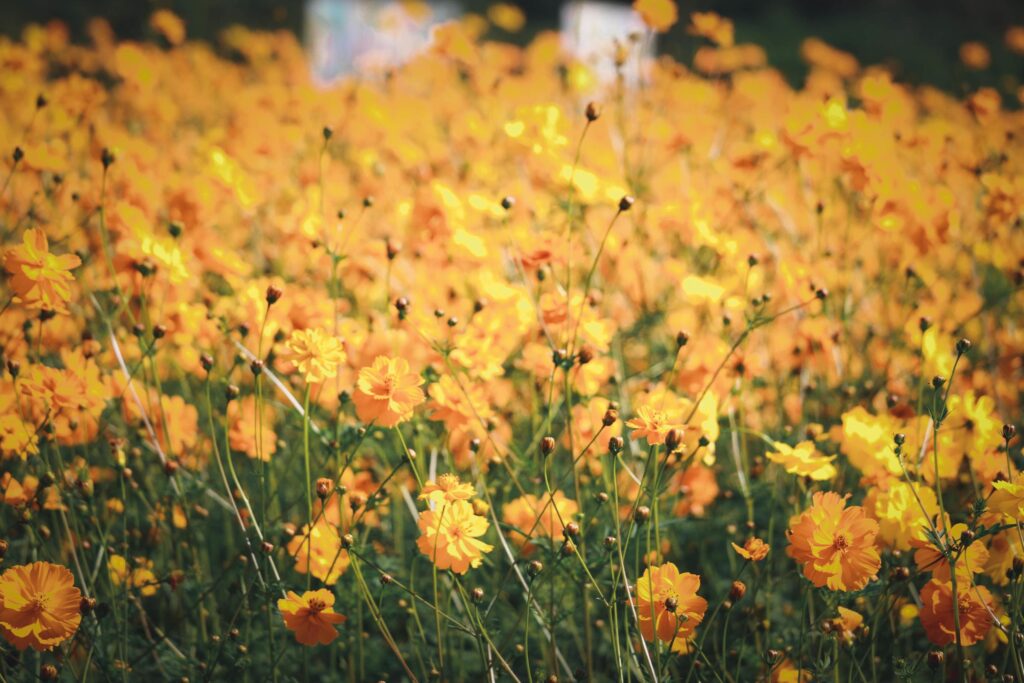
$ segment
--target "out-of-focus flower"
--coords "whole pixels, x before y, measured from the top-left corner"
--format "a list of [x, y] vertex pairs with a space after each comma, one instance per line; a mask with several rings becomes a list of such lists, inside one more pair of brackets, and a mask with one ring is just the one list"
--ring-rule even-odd
[[706, 38], [720, 47], [732, 47], [734, 43], [734, 26], [732, 21], [713, 12], [695, 12], [690, 15], [690, 25], [687, 29], [689, 33]]
[[803, 441], [794, 446], [790, 446], [780, 442], [774, 442], [772, 450], [765, 453], [766, 457], [771, 461], [781, 465], [787, 473], [810, 478], [816, 481], [827, 481], [833, 479], [838, 472], [832, 462], [835, 458], [819, 454], [813, 441]]
[[921, 622], [930, 641], [939, 646], [946, 646], [956, 641], [956, 634], [954, 608], [958, 611], [960, 630], [960, 639], [963, 645], [968, 646], [980, 641], [992, 626], [992, 620], [989, 610], [992, 605], [992, 596], [985, 587], [974, 585], [968, 582], [959, 582], [957, 588], [958, 598], [954, 606], [952, 582], [933, 579], [922, 588], [920, 595], [922, 606], [920, 614]]
[[646, 25], [655, 32], [664, 33], [678, 21], [678, 12], [675, 0], [634, 0], [633, 7], [640, 15]]

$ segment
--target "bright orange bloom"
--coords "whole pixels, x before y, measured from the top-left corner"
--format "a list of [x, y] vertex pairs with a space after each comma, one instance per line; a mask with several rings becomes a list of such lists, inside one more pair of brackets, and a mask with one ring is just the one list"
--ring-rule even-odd
[[286, 343], [286, 352], [280, 355], [282, 360], [292, 363], [303, 376], [307, 383], [317, 383], [336, 376], [338, 365], [345, 361], [345, 353], [340, 340], [318, 329], [294, 331]]
[[[934, 579], [947, 582], [950, 580], [950, 566], [945, 554], [939, 551], [931, 541], [927, 540], [922, 532], [918, 537], [911, 540], [911, 546], [915, 548], [914, 559], [919, 571], [925, 572], [930, 571]], [[989, 558], [989, 553], [982, 540], [974, 540], [961, 554], [956, 565], [956, 572], [959, 580], [970, 582], [973, 575], [984, 571]], [[964, 524], [957, 524], [951, 527], [950, 539], [959, 540], [968, 527]]]
[[765, 453], [767, 459], [781, 465], [787, 473], [799, 476], [805, 476], [817, 481], [825, 481], [830, 480], [836, 476], [837, 470], [832, 463], [833, 457], [826, 456], [818, 452], [812, 441], [803, 441], [794, 446], [790, 446], [780, 442], [774, 442], [772, 450]]
[[758, 562], [766, 558], [770, 550], [770, 545], [766, 543], [761, 539], [756, 537], [752, 537], [746, 541], [742, 547], [734, 543], [731, 544], [736, 553], [749, 561]]
[[23, 244], [9, 249], [4, 253], [4, 266], [11, 275], [9, 284], [16, 297], [16, 301], [31, 309], [39, 309], [62, 313], [68, 313], [66, 305], [71, 297], [74, 278], [70, 271], [81, 264], [81, 259], [75, 254], [55, 255], [50, 253], [46, 233], [40, 228], [30, 228], [23, 233]]
[[679, 494], [679, 498], [673, 508], [673, 514], [680, 517], [692, 515], [700, 517], [704, 515], [707, 507], [718, 497], [720, 491], [713, 469], [697, 462], [673, 475], [668, 488], [670, 492]]
[[314, 591], [306, 591], [301, 596], [289, 590], [286, 598], [279, 599], [277, 605], [282, 614], [286, 627], [295, 633], [296, 641], [304, 645], [329, 644], [339, 635], [335, 626], [346, 621], [347, 617], [333, 611], [335, 595], [325, 588]]
[[442, 506], [439, 510], [425, 510], [420, 513], [418, 525], [421, 532], [417, 544], [421, 552], [431, 558], [437, 568], [442, 570], [449, 569], [458, 574], [463, 574], [471, 567], [478, 567], [482, 561], [483, 555], [491, 551], [494, 547], [479, 540], [487, 531], [489, 524], [485, 517], [476, 515], [472, 505], [464, 500], [457, 500]]
[[[953, 611], [952, 584], [948, 581], [933, 579], [922, 588], [920, 595], [922, 606], [920, 613], [921, 622], [930, 641], [939, 646], [948, 645], [956, 640], [954, 615]], [[958, 606], [961, 643], [967, 647], [983, 639], [993, 622], [989, 610], [992, 605], [992, 596], [986, 588], [965, 582], [957, 582]]]
[[411, 372], [407, 361], [403, 358], [391, 358], [384, 356], [378, 356], [371, 366], [362, 368], [359, 373], [356, 390], [353, 396], [359, 419], [365, 422], [384, 427], [392, 427], [411, 418], [414, 408], [426, 399], [420, 386], [425, 382], [419, 374]]
[[20, 651], [30, 647], [37, 651], [49, 650], [74, 634], [78, 627], [81, 619], [80, 611], [81, 593], [74, 585], [74, 578], [66, 567], [46, 562], [36, 562], [31, 564], [11, 567], [0, 576], [0, 633]]
[[342, 548], [341, 539], [336, 527], [321, 517], [314, 525], [311, 532], [307, 533], [308, 525], [304, 525], [301, 532], [291, 539], [286, 548], [295, 561], [294, 570], [303, 574], [311, 570], [312, 575], [328, 585], [334, 584], [350, 564], [348, 552]]
[[845, 507], [845, 498], [834, 492], [815, 492], [811, 508], [791, 518], [787, 534], [790, 541], [787, 554], [803, 565], [803, 574], [817, 587], [827, 586], [831, 590], [860, 590], [877, 575], [881, 562], [875, 542], [879, 527], [876, 521], [867, 517], [861, 506]]
[[688, 33], [706, 38], [719, 46], [728, 48], [734, 46], [734, 25], [730, 19], [724, 18], [714, 12], [694, 12], [690, 17], [691, 24], [688, 28]]
[[578, 504], [573, 500], [568, 498], [560, 491], [555, 491], [549, 500], [547, 496], [540, 498], [532, 494], [526, 494], [507, 503], [502, 510], [503, 522], [519, 532], [513, 531], [511, 537], [519, 546], [538, 535], [553, 539], [561, 537], [564, 525], [572, 521], [579, 510]]
[[852, 644], [855, 638], [855, 633], [863, 622], [863, 615], [855, 611], [839, 606], [838, 608], [839, 616], [830, 620], [834, 633], [847, 645]]
[[682, 428], [682, 425], [672, 424], [668, 415], [663, 411], [653, 408], [647, 404], [637, 408], [636, 417], [626, 422], [626, 426], [633, 429], [632, 437], [637, 439], [646, 438], [649, 445], [656, 445], [664, 443], [665, 437], [672, 428]]
[[656, 32], [663, 33], [676, 23], [678, 19], [678, 13], [676, 4], [674, 0], [635, 0], [633, 4], [634, 9], [638, 12], [646, 25]]
[[474, 495], [475, 489], [471, 484], [462, 483], [457, 475], [448, 473], [440, 475], [436, 481], [432, 480], [425, 483], [419, 498], [428, 500], [435, 505], [439, 506], [459, 500], [469, 500]]
[[672, 562], [657, 566], [648, 567], [636, 584], [637, 603], [636, 607], [641, 633], [646, 640], [653, 641], [656, 633], [658, 640], [671, 644], [672, 652], [686, 652], [688, 640], [703, 619], [707, 608], [707, 601], [696, 593], [700, 587], [700, 576], [690, 573], [681, 573]]

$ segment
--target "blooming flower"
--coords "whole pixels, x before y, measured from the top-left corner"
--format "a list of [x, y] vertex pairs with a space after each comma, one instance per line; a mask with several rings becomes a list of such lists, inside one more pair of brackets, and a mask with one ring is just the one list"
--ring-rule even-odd
[[321, 518], [314, 523], [311, 533], [307, 524], [303, 526], [301, 532], [291, 539], [286, 548], [295, 561], [294, 570], [303, 574], [308, 572], [328, 585], [333, 585], [349, 566], [350, 560], [347, 551], [342, 548], [340, 536], [335, 526]]
[[111, 554], [108, 561], [108, 569], [112, 584], [119, 587], [127, 579], [132, 587], [138, 588], [140, 593], [145, 597], [149, 597], [157, 593], [158, 581], [151, 569], [153, 565], [152, 561], [144, 560], [137, 562], [139, 566], [129, 571], [126, 557], [116, 554]]
[[736, 553], [745, 559], [754, 562], [758, 562], [766, 558], [770, 550], [770, 546], [761, 539], [756, 537], [751, 537], [741, 547], [734, 543], [731, 544]]
[[553, 539], [561, 537], [563, 526], [573, 519], [580, 509], [574, 500], [568, 498], [560, 491], [554, 491], [553, 495], [540, 498], [532, 494], [526, 494], [507, 503], [502, 510], [503, 521], [513, 529], [511, 537], [514, 542], [521, 545], [533, 538], [535, 534]]
[[11, 275], [9, 285], [20, 303], [31, 309], [39, 309], [61, 313], [68, 313], [66, 305], [71, 297], [74, 278], [70, 271], [81, 264], [81, 260], [77, 255], [69, 254], [59, 256], [50, 253], [46, 233], [40, 228], [30, 228], [23, 233], [23, 244], [7, 249], [4, 255], [4, 266]]
[[[934, 579], [948, 582], [950, 578], [950, 565], [946, 557], [931, 541], [926, 539], [922, 533], [911, 541], [911, 545], [915, 548], [914, 559], [919, 571], [925, 572], [930, 571]], [[983, 571], [989, 558], [989, 553], [982, 540], [974, 540], [962, 552], [956, 564], [956, 573], [960, 581], [970, 582], [972, 576]], [[951, 527], [949, 539], [956, 541], [960, 539], [968, 527], [964, 524], [956, 524]]]
[[279, 599], [277, 605], [282, 614], [286, 627], [294, 632], [296, 641], [304, 645], [330, 644], [338, 635], [335, 625], [345, 622], [347, 617], [333, 611], [335, 595], [325, 588], [313, 591], [306, 591], [301, 596], [289, 590], [286, 598]]
[[779, 464], [790, 474], [807, 477], [816, 481], [825, 481], [833, 479], [838, 472], [832, 462], [835, 458], [822, 455], [816, 449], [813, 441], [803, 441], [794, 446], [790, 446], [780, 442], [774, 442], [774, 450], [766, 452], [766, 457], [771, 461]]
[[336, 376], [338, 365], [345, 361], [345, 353], [340, 340], [319, 329], [309, 329], [294, 331], [286, 343], [286, 352], [280, 355], [282, 360], [292, 363], [303, 376], [307, 383], [317, 383]]
[[461, 483], [458, 476], [450, 473], [441, 475], [435, 480], [430, 480], [425, 483], [419, 498], [428, 500], [432, 505], [439, 506], [459, 500], [469, 500], [473, 495], [475, 491], [473, 484]]
[[494, 547], [479, 540], [487, 531], [489, 524], [485, 517], [476, 515], [472, 505], [465, 500], [457, 500], [443, 506], [438, 510], [425, 510], [420, 513], [418, 524], [421, 534], [417, 542], [418, 547], [423, 554], [431, 558], [437, 568], [442, 570], [449, 569], [456, 573], [463, 574], [471, 567], [478, 567], [482, 561], [483, 555], [491, 551]]
[[688, 640], [703, 619], [707, 608], [707, 601], [696, 593], [700, 587], [700, 577], [691, 573], [680, 573], [675, 564], [669, 562], [659, 566], [648, 567], [636, 583], [636, 609], [641, 633], [646, 640], [653, 641], [655, 636], [663, 642], [670, 643], [672, 652], [686, 652]]
[[634, 9], [639, 13], [645, 24], [654, 31], [661, 33], [665, 32], [678, 21], [678, 11], [674, 0], [635, 0], [633, 4]]
[[638, 408], [634, 418], [626, 422], [626, 426], [634, 430], [632, 436], [637, 439], [646, 438], [649, 445], [656, 445], [664, 443], [666, 435], [674, 428], [681, 428], [682, 425], [672, 424], [667, 413], [647, 405], [643, 405]]
[[[921, 622], [930, 641], [939, 646], [948, 645], [956, 640], [956, 633], [952, 592], [952, 584], [948, 581], [933, 579], [922, 588], [920, 595], [922, 605], [920, 613]], [[987, 588], [960, 581], [957, 587], [957, 605], [960, 628], [960, 638], [963, 645], [968, 646], [980, 641], [988, 631], [992, 624], [992, 618], [989, 612], [992, 602], [992, 597]]]
[[81, 619], [80, 609], [81, 593], [75, 586], [72, 574], [66, 567], [46, 562], [35, 562], [31, 564], [11, 567], [0, 576], [0, 633], [20, 651], [30, 647], [38, 651], [50, 650], [76, 632]]
[[860, 506], [845, 507], [845, 498], [834, 492], [815, 492], [811, 508], [791, 518], [787, 534], [790, 541], [787, 554], [803, 565], [803, 574], [817, 587], [827, 586], [831, 590], [859, 590], [877, 575], [881, 562], [875, 541], [878, 531], [878, 523], [867, 517]]
[[425, 401], [424, 393], [420, 388], [424, 380], [416, 373], [410, 372], [409, 363], [403, 358], [392, 358], [378, 355], [371, 366], [362, 368], [359, 372], [356, 391], [353, 396], [359, 419], [365, 422], [384, 427], [392, 427], [409, 419], [412, 415], [414, 408]]
[[838, 605], [837, 609], [839, 616], [831, 620], [832, 630], [842, 641], [848, 645], [852, 644], [855, 638], [855, 633], [863, 622], [863, 615], [857, 612]]

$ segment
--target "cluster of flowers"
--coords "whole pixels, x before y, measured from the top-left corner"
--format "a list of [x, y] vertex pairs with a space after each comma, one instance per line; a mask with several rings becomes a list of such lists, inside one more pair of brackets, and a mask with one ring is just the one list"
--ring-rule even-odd
[[[293, 36], [228, 29], [217, 47], [185, 40], [185, 25], [167, 10], [152, 15], [152, 43], [119, 41], [101, 18], [88, 24], [89, 45], [72, 45], [63, 25], [30, 26], [20, 41], [0, 39], [0, 139], [16, 143], [0, 170], [3, 293], [0, 312], [0, 556], [9, 565], [0, 577], [0, 678], [37, 666], [40, 677], [115, 678], [132, 672], [216, 679], [246, 670], [418, 680], [609, 676], [625, 679], [808, 680], [812, 677], [911, 678], [924, 661], [960, 675], [1024, 678], [1021, 621], [1024, 581], [1024, 473], [1016, 427], [1023, 386], [1024, 118], [989, 87], [958, 97], [897, 82], [891, 73], [811, 38], [801, 48], [810, 70], [802, 89], [790, 87], [757, 46], [737, 43], [732, 22], [711, 12], [691, 15], [687, 30], [700, 45], [692, 66], [641, 59], [642, 35], [608, 55], [619, 76], [611, 84], [560, 51], [558, 35], [542, 33], [523, 49], [482, 37], [523, 24], [518, 8], [502, 4], [437, 28], [431, 49], [403, 67], [317, 90]], [[650, 37], [681, 20], [672, 0], [636, 0]], [[972, 42], [960, 54], [968, 69], [988, 68], [988, 48]], [[1010, 29], [1005, 49], [1024, 55], [1024, 28]]]

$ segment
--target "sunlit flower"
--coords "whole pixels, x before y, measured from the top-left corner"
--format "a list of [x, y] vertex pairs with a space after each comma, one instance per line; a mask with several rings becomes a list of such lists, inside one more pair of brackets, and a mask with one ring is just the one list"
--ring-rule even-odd
[[734, 43], [734, 29], [732, 21], [713, 12], [694, 12], [690, 17], [690, 26], [687, 30], [692, 34], [704, 37], [722, 47], [732, 47]]
[[10, 567], [0, 577], [0, 631], [8, 642], [21, 651], [29, 647], [37, 651], [49, 650], [69, 638], [77, 629], [81, 620], [80, 608], [81, 593], [74, 585], [74, 578], [66, 567], [45, 562], [35, 562], [31, 564]]
[[864, 508], [857, 506], [845, 507], [845, 498], [833, 492], [815, 492], [811, 508], [790, 519], [790, 527], [787, 533], [790, 543], [786, 550], [787, 554], [803, 565], [803, 574], [816, 586], [843, 591], [858, 590], [875, 578], [882, 562], [874, 542], [878, 531], [878, 523], [864, 515]]
[[294, 570], [303, 574], [308, 572], [328, 585], [333, 585], [349, 566], [350, 560], [347, 550], [343, 549], [340, 536], [335, 526], [321, 518], [314, 523], [311, 533], [307, 524], [303, 526], [301, 532], [295, 535], [287, 545], [287, 551], [294, 560]]
[[745, 559], [754, 562], [758, 562], [766, 558], [770, 550], [770, 546], [761, 539], [756, 537], [751, 537], [741, 547], [734, 543], [731, 544], [736, 553]]
[[414, 408], [425, 400], [424, 394], [420, 386], [424, 383], [419, 374], [410, 371], [408, 362], [403, 358], [391, 358], [384, 356], [378, 356], [371, 365], [360, 370], [357, 382], [357, 389], [353, 396], [360, 421], [383, 427], [392, 427], [411, 418]]
[[338, 365], [345, 361], [345, 353], [340, 340], [319, 329], [310, 329], [294, 331], [286, 343], [286, 351], [281, 355], [281, 359], [294, 365], [308, 383], [318, 383], [337, 375]]
[[420, 513], [418, 524], [421, 534], [417, 541], [417, 546], [421, 552], [431, 558], [437, 568], [443, 570], [449, 569], [458, 574], [464, 574], [470, 567], [477, 568], [481, 563], [484, 555], [492, 551], [494, 547], [479, 540], [487, 531], [489, 524], [486, 518], [475, 514], [473, 506], [465, 500], [458, 500], [441, 506], [435, 510], [425, 510]]
[[472, 484], [462, 483], [456, 474], [441, 474], [436, 480], [427, 481], [424, 485], [419, 497], [421, 499], [425, 499], [435, 506], [439, 506], [459, 500], [468, 500], [473, 497], [475, 490]]
[[633, 7], [639, 13], [645, 24], [656, 32], [663, 33], [673, 26], [678, 21], [678, 11], [674, 0], [634, 0]]
[[325, 589], [313, 591], [306, 591], [301, 596], [291, 591], [287, 591], [287, 597], [278, 600], [277, 605], [282, 614], [286, 627], [294, 632], [296, 641], [304, 645], [310, 646], [319, 644], [328, 645], [339, 635], [335, 625], [345, 622], [347, 618], [341, 614], [334, 612], [333, 606], [335, 597], [332, 591]]
[[4, 266], [11, 276], [8, 282], [17, 300], [28, 308], [52, 311], [58, 313], [68, 313], [67, 304], [71, 299], [74, 277], [70, 271], [82, 264], [80, 258], [76, 254], [55, 255], [49, 252], [49, 246], [46, 234], [41, 228], [30, 228], [23, 233], [23, 244], [4, 251]]
[[546, 495], [542, 497], [526, 494], [506, 503], [502, 510], [503, 521], [511, 528], [510, 539], [521, 545], [540, 535], [554, 540], [562, 537], [564, 526], [574, 519], [579, 510], [578, 504], [573, 500], [568, 498], [560, 491], [556, 490], [550, 498]]
[[790, 446], [780, 442], [774, 442], [773, 449], [765, 454], [770, 461], [780, 464], [788, 473], [809, 478], [816, 481], [827, 481], [833, 479], [836, 475], [837, 471], [832, 462], [835, 458], [819, 454], [813, 441], [803, 441], [794, 446]]
[[643, 405], [636, 410], [636, 417], [626, 422], [626, 426], [633, 430], [632, 437], [638, 439], [645, 438], [650, 446], [664, 444], [666, 435], [673, 429], [681, 429], [682, 425], [673, 424], [669, 415], [664, 411], [655, 408], [649, 405]]
[[697, 594], [700, 587], [700, 576], [687, 572], [681, 573], [673, 563], [666, 563], [659, 566], [648, 567], [635, 584], [637, 598], [635, 607], [642, 635], [650, 642], [656, 637], [662, 642], [671, 644], [672, 652], [686, 652], [689, 639], [703, 619], [707, 608], [707, 601]]

